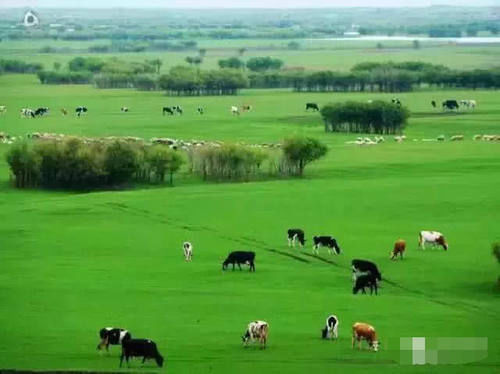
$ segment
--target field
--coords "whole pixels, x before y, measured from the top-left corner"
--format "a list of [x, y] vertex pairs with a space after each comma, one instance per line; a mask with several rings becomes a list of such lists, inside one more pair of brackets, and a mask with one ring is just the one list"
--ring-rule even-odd
[[[498, 373], [500, 355], [498, 265], [491, 254], [491, 243], [500, 240], [500, 198], [500, 144], [471, 141], [474, 134], [500, 134], [500, 96], [494, 91], [426, 91], [397, 95], [412, 112], [405, 143], [388, 142], [370, 148], [345, 144], [355, 135], [325, 134], [319, 114], [304, 113], [304, 103], [391, 98], [388, 94], [298, 94], [283, 90], [247, 91], [236, 97], [172, 98], [162, 94], [121, 90], [97, 90], [88, 86], [40, 86], [34, 76], [0, 76], [1, 104], [8, 106], [8, 113], [0, 116], [0, 130], [16, 136], [36, 131], [95, 136], [118, 135], [274, 143], [293, 133], [316, 137], [330, 146], [328, 156], [307, 168], [305, 178], [241, 183], [205, 183], [181, 172], [174, 187], [146, 188], [88, 193], [12, 189], [8, 169], [3, 156], [9, 146], [0, 144], [0, 368], [33, 369], [117, 370], [119, 349], [112, 346], [110, 355], [97, 355], [98, 331], [103, 326], [127, 327], [135, 337], [154, 338], [167, 361], [166, 370], [173, 373], [297, 373], [341, 370], [356, 373], [395, 372], [422, 373]], [[471, 364], [418, 367], [400, 364], [400, 337], [488, 337], [487, 357]], [[352, 295], [350, 262], [354, 257], [376, 261], [385, 279], [379, 296]], [[377, 328], [382, 344], [380, 353], [352, 350], [350, 326], [357, 320], [371, 323]], [[269, 349], [241, 348], [240, 337], [249, 321], [262, 318], [270, 323]], [[221, 263], [229, 251], [239, 249], [256, 251], [256, 273], [221, 271]], [[478, 108], [473, 112], [447, 115], [431, 109], [430, 101], [456, 97], [477, 99]], [[447, 235], [450, 251], [417, 249], [417, 232], [423, 229], [436, 229]], [[311, 237], [315, 234], [335, 235], [344, 253], [333, 258], [323, 249], [318, 257], [311, 254]], [[339, 341], [322, 341], [319, 334], [327, 315], [333, 313], [340, 318]], [[305, 249], [289, 249], [286, 243], [286, 228], [303, 227], [308, 239]], [[18, 118], [18, 109], [44, 105], [53, 109], [49, 117], [32, 120]], [[389, 253], [395, 240], [401, 237], [409, 244], [404, 261], [389, 261]], [[90, 111], [85, 118], [61, 117], [57, 108], [86, 105]], [[414, 140], [442, 135], [465, 134], [465, 142], [428, 143]], [[182, 117], [161, 117], [161, 106], [181, 104], [187, 113]], [[256, 109], [238, 118], [230, 115], [229, 106], [250, 103]], [[195, 245], [193, 263], [185, 263], [180, 245], [187, 239]], [[143, 368], [138, 360], [131, 365], [135, 370], [158, 371], [150, 361]], [[198, 104], [206, 108], [203, 118], [194, 113]], [[120, 106], [129, 106], [130, 113], [119, 113]], [[466, 352], [455, 351], [455, 358], [466, 357]]]

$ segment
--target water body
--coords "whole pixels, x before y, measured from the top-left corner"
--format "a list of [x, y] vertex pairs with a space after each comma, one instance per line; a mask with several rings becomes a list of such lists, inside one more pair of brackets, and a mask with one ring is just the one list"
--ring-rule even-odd
[[345, 37], [330, 38], [312, 39], [309, 40], [341, 41], [374, 41], [378, 42], [387, 41], [408, 41], [410, 42], [416, 40], [423, 42], [440, 42], [462, 44], [491, 44], [500, 43], [500, 37], [463, 37], [459, 38], [455, 37], [441, 37], [433, 38], [429, 37], [411, 36], [375, 36]]

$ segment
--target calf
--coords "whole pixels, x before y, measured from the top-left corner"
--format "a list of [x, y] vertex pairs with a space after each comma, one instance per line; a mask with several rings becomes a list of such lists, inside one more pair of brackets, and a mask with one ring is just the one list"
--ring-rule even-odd
[[189, 242], [184, 242], [183, 245], [183, 250], [186, 262], [187, 261], [191, 261], [193, 249], [192, 244]]
[[122, 342], [126, 340], [131, 339], [131, 334], [127, 330], [119, 328], [107, 327], [103, 328], [99, 331], [99, 335], [101, 340], [97, 346], [97, 350], [101, 350], [105, 347], [107, 352], [109, 350], [109, 345], [118, 345], [122, 344]]
[[130, 339], [122, 341], [122, 353], [120, 359], [120, 369], [122, 366], [122, 362], [125, 357], [128, 367], [129, 365], [129, 357], [143, 357], [142, 364], [148, 359], [154, 359], [159, 367], [163, 367], [164, 358], [160, 354], [157, 348], [156, 343], [151, 340], [147, 339]]
[[243, 345], [247, 346], [249, 342], [254, 342], [257, 338], [263, 350], [265, 349], [268, 337], [269, 331], [269, 326], [267, 322], [263, 321], [256, 321], [249, 323], [247, 329], [242, 337]]
[[250, 264], [250, 271], [255, 271], [255, 266], [254, 262], [255, 258], [255, 252], [247, 251], [235, 251], [231, 252], [223, 263], [222, 269], [226, 271], [228, 264], [233, 264], [233, 272], [235, 268], [236, 263], [241, 271], [241, 264]]
[[293, 243], [293, 247], [295, 247], [295, 243], [297, 240], [302, 248], [305, 244], [305, 238], [304, 231], [300, 229], [288, 229], [287, 233], [288, 243], [289, 248]]
[[358, 275], [355, 280], [355, 284], [353, 288], [353, 294], [356, 294], [361, 290], [363, 294], [366, 294], [365, 288], [368, 287], [370, 288], [370, 294], [373, 294], [374, 289], [375, 291], [375, 295], [377, 295], [378, 294], [377, 289], [378, 291], [376, 275], [375, 277], [371, 272], [369, 272]]
[[325, 339], [338, 339], [338, 331], [339, 321], [336, 315], [330, 315], [326, 320], [326, 324], [325, 328], [321, 330], [322, 332], [322, 338]]
[[322, 246], [326, 246], [331, 254], [335, 253], [336, 255], [340, 254], [341, 250], [336, 240], [330, 236], [314, 236], [313, 239], [313, 252], [319, 253], [319, 247]]
[[358, 274], [361, 273], [365, 273], [369, 272], [374, 276], [377, 281], [381, 281], [382, 279], [381, 274], [378, 269], [376, 265], [372, 262], [365, 260], [357, 259], [353, 259], [351, 263], [353, 272], [354, 280], [356, 280]]
[[425, 243], [429, 243], [433, 246], [442, 246], [444, 250], [447, 250], [449, 247], [444, 236], [439, 232], [433, 231], [421, 231], [419, 234], [419, 245], [424, 251], [425, 249]]
[[376, 353], [380, 344], [377, 339], [377, 335], [374, 327], [368, 324], [360, 322], [355, 322], [352, 327], [352, 348], [354, 349], [355, 340], [360, 344], [358, 346], [361, 350], [361, 340], [366, 340], [370, 348]]
[[403, 254], [406, 248], [406, 244], [405, 240], [401, 239], [400, 239], [396, 241], [394, 245], [394, 249], [392, 250], [390, 259], [392, 260], [396, 259], [399, 254], [400, 256], [400, 258], [403, 259]]
[[311, 109], [314, 111], [318, 111], [320, 110], [318, 104], [314, 103], [306, 103], [305, 111], [306, 110], [307, 112], [310, 108]]

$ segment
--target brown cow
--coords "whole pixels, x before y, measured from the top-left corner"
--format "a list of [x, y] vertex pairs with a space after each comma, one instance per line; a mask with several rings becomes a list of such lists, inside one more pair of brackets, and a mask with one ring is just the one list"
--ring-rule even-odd
[[352, 333], [353, 331], [352, 340], [352, 348], [354, 349], [355, 340], [359, 342], [359, 349], [361, 349], [361, 340], [366, 340], [369, 346], [374, 352], [378, 352], [379, 343], [377, 339], [376, 331], [375, 331], [374, 327], [368, 324], [360, 322], [356, 322], [352, 327]]
[[393, 251], [391, 253], [391, 260], [393, 260], [397, 258], [398, 254], [399, 254], [401, 259], [403, 259], [403, 253], [404, 253], [406, 248], [406, 244], [405, 240], [401, 239], [399, 239], [395, 242]]

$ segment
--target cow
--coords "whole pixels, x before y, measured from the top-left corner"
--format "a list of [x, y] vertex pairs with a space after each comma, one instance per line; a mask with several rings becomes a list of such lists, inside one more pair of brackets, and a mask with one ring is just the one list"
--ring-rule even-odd
[[398, 106], [401, 106], [401, 101], [397, 98], [393, 98], [392, 97], [391, 102], [394, 104]]
[[310, 108], [311, 109], [314, 111], [318, 111], [320, 110], [318, 104], [314, 103], [306, 103], [305, 111], [306, 110], [307, 112]]
[[440, 232], [434, 231], [420, 231], [419, 236], [419, 247], [424, 250], [425, 250], [425, 243], [429, 243], [433, 246], [442, 246], [444, 250], [447, 250], [449, 247], [445, 238]]
[[477, 104], [475, 100], [461, 100], [460, 103], [460, 105], [467, 107], [469, 109], [475, 109], [475, 108]]
[[328, 249], [330, 254], [337, 254], [337, 255], [341, 253], [341, 250], [335, 238], [334, 238], [330, 236], [314, 236], [313, 239], [313, 252], [319, 253], [319, 247], [322, 246], [326, 246]]
[[245, 104], [241, 106], [241, 111], [243, 112], [247, 112], [251, 111], [252, 107], [251, 105]]
[[254, 342], [256, 338], [261, 345], [261, 349], [265, 349], [268, 337], [269, 331], [269, 325], [266, 321], [256, 321], [250, 322], [242, 338], [243, 343], [246, 348], [249, 342]]
[[99, 335], [101, 340], [97, 346], [97, 350], [101, 350], [105, 347], [107, 352], [109, 350], [109, 345], [118, 345], [122, 344], [122, 342], [126, 340], [131, 339], [131, 335], [130, 332], [121, 328], [107, 327], [103, 328], [99, 331]]
[[3, 114], [7, 112], [7, 107], [3, 105], [1, 106], [0, 107], [0, 114]]
[[35, 118], [35, 113], [32, 109], [28, 108], [23, 108], [20, 110], [21, 118]]
[[463, 141], [464, 139], [464, 135], [453, 135], [455, 136], [451, 136], [450, 141]]
[[355, 340], [360, 344], [358, 346], [361, 350], [361, 340], [366, 340], [370, 348], [375, 352], [377, 352], [380, 344], [378, 341], [376, 332], [373, 326], [369, 325], [370, 324], [359, 322], [355, 322], [352, 327], [352, 347], [354, 350]]
[[452, 110], [456, 109], [458, 112], [459, 108], [459, 104], [457, 100], [453, 99], [449, 99], [442, 102], [442, 106], [443, 110], [447, 109], [448, 110]]
[[121, 107], [120, 111], [125, 113], [129, 111], [128, 107]]
[[375, 291], [375, 295], [377, 295], [378, 286], [377, 285], [377, 279], [375, 275], [374, 275], [370, 272], [366, 272], [356, 276], [355, 283], [353, 287], [353, 294], [356, 294], [361, 290], [363, 294], [366, 294], [365, 288], [368, 287], [370, 288], [370, 294], [373, 294], [374, 289]]
[[156, 343], [151, 340], [147, 339], [130, 339], [122, 341], [122, 353], [120, 359], [120, 367], [121, 369], [124, 357], [129, 367], [129, 357], [143, 357], [142, 364], [148, 359], [154, 359], [159, 367], [163, 366], [164, 359], [159, 352], [157, 348]]
[[369, 272], [375, 277], [377, 281], [381, 281], [382, 279], [381, 273], [379, 271], [375, 263], [366, 260], [356, 259], [351, 260], [353, 275], [353, 280], [355, 280], [358, 276]]
[[177, 105], [175, 106], [174, 107], [173, 105], [172, 110], [176, 111], [174, 112], [177, 113], [181, 115], [183, 114], [183, 110], [182, 110], [181, 106]]
[[170, 114], [168, 115], [173, 115], [175, 114], [173, 108], [169, 107], [163, 107], [162, 110], [162, 114], [165, 115], [165, 113]]
[[393, 260], [397, 258], [398, 254], [399, 254], [401, 259], [403, 259], [403, 252], [404, 254], [406, 248], [406, 244], [405, 240], [401, 239], [399, 239], [395, 242], [394, 247], [395, 248], [391, 251], [391, 255], [390, 259]]
[[40, 107], [35, 110], [35, 116], [39, 116], [39, 117], [43, 116], [49, 112], [49, 108], [47, 107]]
[[241, 271], [241, 264], [249, 264], [250, 268], [248, 269], [255, 272], [255, 266], [254, 262], [255, 258], [255, 252], [247, 251], [235, 251], [230, 253], [223, 263], [222, 269], [226, 271], [228, 264], [233, 264], [233, 272], [235, 268], [236, 263]]
[[292, 244], [294, 248], [295, 247], [295, 243], [297, 240], [302, 248], [305, 244], [305, 238], [304, 231], [300, 229], [288, 229], [287, 233], [288, 243], [289, 248]]
[[238, 107], [236, 106], [231, 106], [231, 113], [234, 115], [238, 115], [238, 116], [240, 115], [240, 111]]
[[68, 112], [65, 108], [61, 108], [61, 110], [60, 110], [62, 115], [65, 116], [69, 113]]
[[80, 117], [82, 114], [87, 113], [88, 109], [84, 106], [80, 106], [76, 108], [75, 111], [76, 112], [78, 117]]
[[432, 100], [431, 103], [432, 107], [435, 108], [437, 107], [436, 101]]
[[198, 107], [197, 109], [197, 113], [201, 115], [205, 114], [204, 113], [204, 108], [202, 107]]
[[184, 242], [183, 245], [183, 250], [186, 262], [187, 261], [191, 261], [193, 249], [192, 244], [189, 242]]
[[329, 315], [326, 320], [326, 324], [325, 328], [321, 330], [322, 332], [322, 338], [325, 339], [338, 339], [338, 331], [339, 321], [336, 315]]

